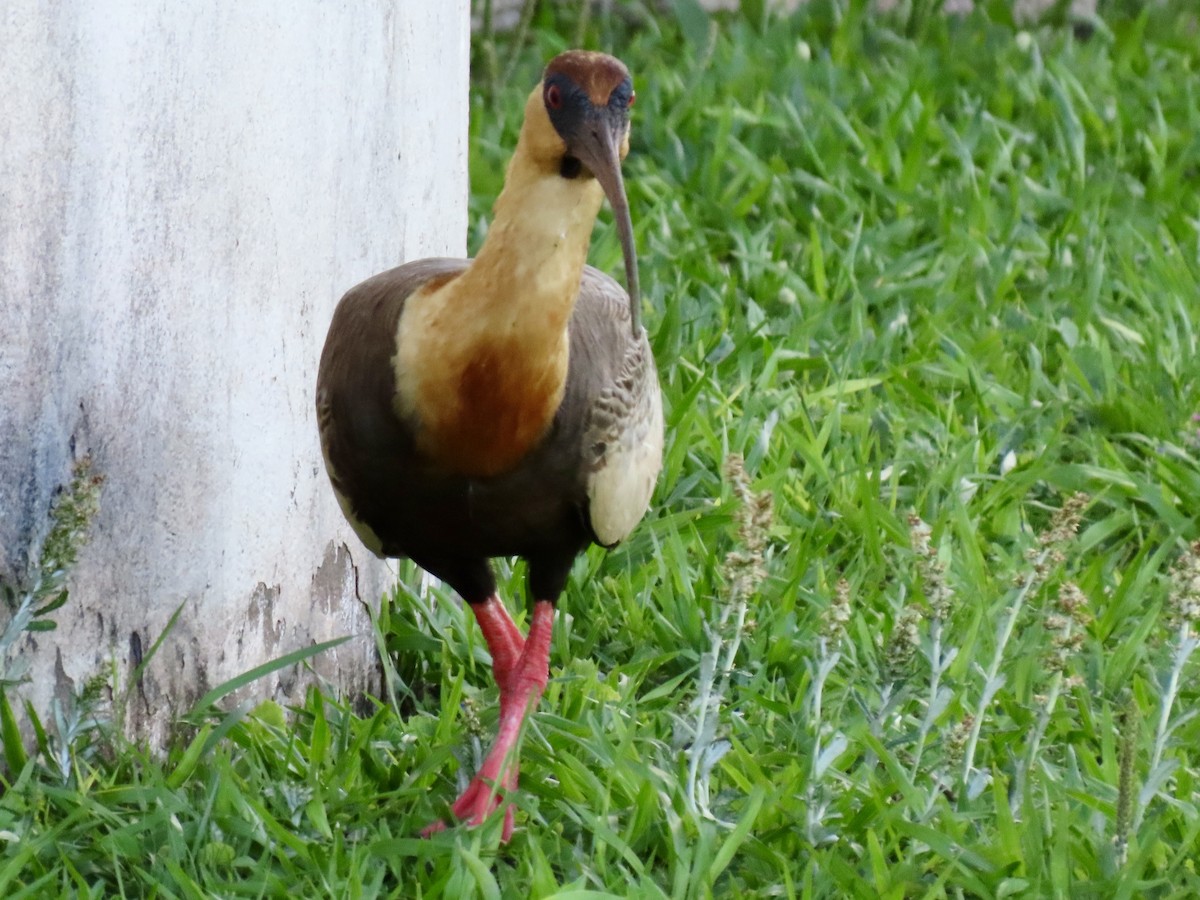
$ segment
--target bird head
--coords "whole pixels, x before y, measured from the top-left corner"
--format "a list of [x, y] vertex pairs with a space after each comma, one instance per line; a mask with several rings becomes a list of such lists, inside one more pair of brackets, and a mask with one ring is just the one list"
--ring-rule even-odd
[[631, 220], [621, 172], [621, 162], [629, 151], [630, 112], [635, 96], [630, 75], [625, 65], [614, 57], [598, 52], [573, 50], [562, 53], [550, 61], [544, 72], [541, 87], [542, 105], [558, 140], [555, 153], [560, 177], [568, 179], [595, 178], [603, 190], [613, 210], [625, 262], [627, 286], [636, 327], [639, 306], [637, 264]]

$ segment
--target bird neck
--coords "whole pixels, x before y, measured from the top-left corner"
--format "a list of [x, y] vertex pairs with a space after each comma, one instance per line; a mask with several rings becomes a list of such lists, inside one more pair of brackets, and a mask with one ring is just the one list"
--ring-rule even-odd
[[604, 196], [596, 180], [589, 175], [567, 180], [555, 170], [549, 171], [525, 154], [521, 142], [510, 164], [503, 189], [495, 204], [493, 222], [473, 264], [461, 279], [463, 292], [470, 295], [480, 314], [505, 320], [518, 319], [520, 328], [534, 337], [537, 319], [549, 316], [558, 328], [565, 329], [577, 296], [596, 217]]
[[576, 302], [594, 221], [604, 194], [592, 177], [566, 179], [529, 151], [524, 130], [495, 207], [495, 217], [477, 257], [459, 276], [432, 291], [422, 291], [410, 297], [400, 323], [396, 359], [398, 412], [415, 416], [420, 423], [417, 442], [426, 453], [461, 474], [484, 476], [498, 474], [514, 467], [548, 430], [564, 394], [568, 368], [568, 323]]

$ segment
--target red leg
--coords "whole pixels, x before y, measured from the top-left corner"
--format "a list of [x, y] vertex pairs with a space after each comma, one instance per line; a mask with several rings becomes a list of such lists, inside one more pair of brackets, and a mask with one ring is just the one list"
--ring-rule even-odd
[[503, 694], [503, 686], [520, 657], [525, 645], [525, 640], [512, 620], [506, 608], [497, 595], [493, 594], [484, 603], [470, 605], [493, 660], [493, 675]]
[[[520, 729], [527, 713], [536, 707], [548, 679], [549, 650], [555, 605], [547, 600], [535, 603], [529, 634], [515, 659], [511, 655], [514, 635], [518, 641], [520, 636], [505, 612], [497, 612], [490, 600], [473, 608], [493, 655], [493, 667], [500, 693], [500, 716], [497, 736], [488, 755], [478, 773], [452, 807], [454, 816], [477, 826], [499, 808], [505, 793], [516, 791], [518, 782]], [[510, 805], [505, 811], [502, 840], [507, 842], [512, 835], [514, 810]], [[427, 836], [443, 829], [445, 823], [437, 822], [425, 829], [422, 834]], [[497, 621], [507, 621], [507, 626]]]

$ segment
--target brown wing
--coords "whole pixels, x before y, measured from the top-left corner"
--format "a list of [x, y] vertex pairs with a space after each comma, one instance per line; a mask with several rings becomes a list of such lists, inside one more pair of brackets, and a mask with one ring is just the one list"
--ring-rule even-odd
[[573, 327], [582, 332], [572, 342], [572, 352], [579, 345], [604, 348], [605, 364], [594, 367], [595, 376], [586, 403], [580, 464], [585, 477], [589, 524], [597, 542], [607, 547], [617, 544], [631, 532], [647, 510], [661, 466], [663, 442], [661, 394], [653, 358], [644, 329], [634, 338], [630, 332], [629, 297], [616, 282], [596, 270], [586, 269]]
[[412, 454], [413, 440], [411, 426], [396, 415], [393, 406], [395, 387], [391, 359], [395, 352], [396, 328], [406, 300], [418, 288], [445, 282], [465, 269], [469, 260], [430, 257], [380, 273], [354, 287], [341, 299], [334, 313], [319, 366], [316, 399], [317, 422], [326, 467], [342, 510], [364, 544], [378, 555], [391, 555], [376, 516], [370, 515], [378, 480]]

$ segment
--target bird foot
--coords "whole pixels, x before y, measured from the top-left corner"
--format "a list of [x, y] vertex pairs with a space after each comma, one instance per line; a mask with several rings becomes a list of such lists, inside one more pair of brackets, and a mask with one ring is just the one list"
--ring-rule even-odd
[[[520, 730], [527, 713], [537, 704], [547, 683], [550, 638], [554, 614], [553, 603], [541, 601], [536, 604], [528, 639], [523, 639], [519, 653], [496, 672], [500, 693], [500, 719], [496, 739], [480, 770], [451, 808], [454, 817], [471, 825], [480, 825], [499, 809], [507, 795], [515, 793], [518, 783]], [[485, 625], [485, 635], [495, 658], [498, 643], [512, 647], [509, 630], [502, 626], [497, 630]], [[514, 831], [514, 807], [505, 805], [502, 841], [507, 842]], [[446, 829], [446, 822], [438, 821], [423, 829], [422, 836], [427, 837]], [[478, 615], [483, 605], [474, 608], [482, 626], [486, 617]], [[495, 631], [504, 636], [498, 640]]]
[[[480, 826], [499, 809], [504, 800], [506, 794], [517, 790], [517, 768], [513, 766], [503, 785], [499, 785], [483, 777], [482, 773], [476, 776], [452, 806], [451, 811], [455, 818], [471, 826]], [[515, 823], [515, 811], [511, 804], [504, 808], [504, 819], [500, 841], [507, 843], [513, 834]], [[448, 828], [445, 821], [439, 820], [422, 829], [421, 836], [427, 838]]]

